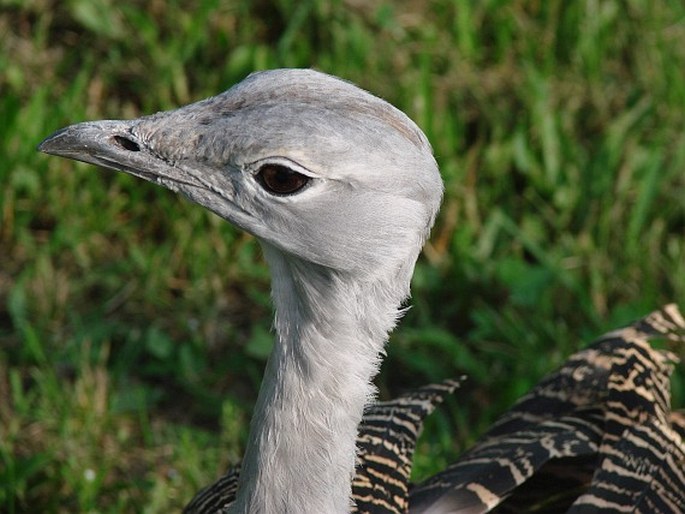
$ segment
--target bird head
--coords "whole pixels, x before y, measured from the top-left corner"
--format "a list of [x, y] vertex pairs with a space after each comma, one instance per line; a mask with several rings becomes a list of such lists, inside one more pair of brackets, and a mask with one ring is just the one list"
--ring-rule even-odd
[[79, 123], [62, 129], [44, 140], [38, 148], [43, 152], [119, 170], [183, 194], [288, 256], [359, 277], [370, 277], [382, 270], [413, 264], [436, 216], [442, 195], [442, 182], [429, 144], [423, 133], [405, 114], [384, 101], [347, 82], [313, 70], [285, 69], [255, 73], [222, 94], [173, 110], [131, 120], [109, 120]]

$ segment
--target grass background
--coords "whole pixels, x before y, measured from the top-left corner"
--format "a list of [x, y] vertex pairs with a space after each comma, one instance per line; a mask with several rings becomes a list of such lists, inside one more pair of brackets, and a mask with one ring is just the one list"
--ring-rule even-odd
[[[432, 142], [447, 186], [443, 210], [415, 275], [413, 307], [393, 336], [378, 384], [382, 398], [434, 380], [466, 373], [470, 381], [445, 408], [431, 417], [416, 459], [417, 479], [441, 468], [538, 379], [592, 339], [669, 301], [685, 301], [685, 6], [679, 0], [419, 1], [222, 1], [0, 0], [0, 512], [165, 512], [176, 510], [241, 455], [248, 421], [270, 342], [269, 278], [255, 241], [199, 208], [149, 184], [95, 168], [37, 154], [36, 143], [60, 126], [88, 119], [125, 118], [174, 107], [220, 92], [256, 69], [312, 66], [343, 77], [391, 101], [418, 122]], [[678, 402], [685, 392], [682, 379], [674, 378], [674, 393]]]

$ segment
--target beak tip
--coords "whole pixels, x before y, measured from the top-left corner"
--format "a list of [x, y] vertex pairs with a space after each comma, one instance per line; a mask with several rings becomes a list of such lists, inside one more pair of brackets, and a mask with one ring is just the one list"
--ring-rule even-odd
[[47, 138], [37, 145], [36, 150], [43, 153], [49, 153], [49, 146], [47, 143], [49, 138]]
[[62, 137], [69, 127], [58, 130], [47, 137], [40, 143], [38, 144], [37, 149], [40, 152], [48, 154], [56, 154], [63, 145], [59, 144], [60, 140], [64, 138]]

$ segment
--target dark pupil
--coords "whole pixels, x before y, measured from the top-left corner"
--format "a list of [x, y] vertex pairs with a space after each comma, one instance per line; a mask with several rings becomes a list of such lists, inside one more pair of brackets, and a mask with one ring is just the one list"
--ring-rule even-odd
[[290, 194], [295, 192], [302, 188], [309, 181], [308, 177], [292, 170], [284, 166], [276, 165], [266, 165], [260, 169], [257, 176], [260, 182], [265, 189], [272, 193], [279, 194]]

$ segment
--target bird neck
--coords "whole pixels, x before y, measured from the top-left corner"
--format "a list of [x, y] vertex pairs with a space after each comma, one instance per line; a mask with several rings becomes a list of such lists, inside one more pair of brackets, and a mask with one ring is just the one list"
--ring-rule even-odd
[[268, 362], [253, 417], [236, 500], [231, 509], [231, 513], [347, 513], [351, 506], [351, 483], [355, 472], [357, 428], [367, 402], [374, 397], [375, 390], [371, 382], [377, 372], [387, 335], [398, 319], [398, 307], [407, 294], [409, 277], [399, 288], [397, 277], [392, 280], [379, 278], [363, 281], [348, 280], [336, 272], [288, 257], [268, 245], [262, 245], [272, 273], [272, 291], [275, 308], [276, 341]]

